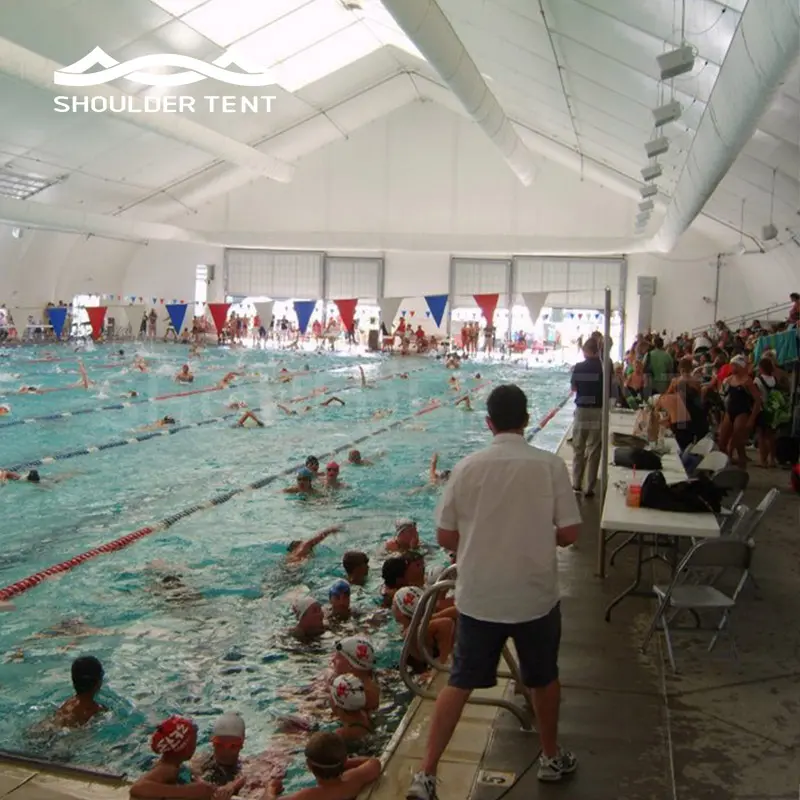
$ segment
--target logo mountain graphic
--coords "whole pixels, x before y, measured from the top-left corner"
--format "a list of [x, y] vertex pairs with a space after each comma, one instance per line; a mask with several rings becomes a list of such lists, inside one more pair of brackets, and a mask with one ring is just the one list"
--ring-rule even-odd
[[[93, 51], [75, 63], [54, 72], [54, 84], [63, 86], [84, 87], [101, 85], [122, 78], [147, 86], [169, 87], [186, 86], [209, 78], [235, 86], [256, 87], [272, 85], [276, 83], [274, 76], [260, 66], [245, 62], [229, 50], [210, 64], [188, 56], [173, 54], [157, 54], [139, 57], [121, 63], [110, 56], [100, 47], [96, 47]], [[170, 66], [184, 71], [174, 73], [160, 73], [147, 71]], [[229, 66], [235, 66], [240, 71], [228, 70]], [[104, 69], [89, 71], [99, 66]]]

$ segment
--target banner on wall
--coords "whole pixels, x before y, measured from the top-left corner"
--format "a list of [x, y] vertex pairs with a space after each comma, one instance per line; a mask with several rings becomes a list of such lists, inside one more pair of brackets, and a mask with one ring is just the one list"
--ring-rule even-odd
[[339, 299], [334, 301], [336, 305], [345, 328], [348, 331], [352, 330], [354, 325], [354, 316], [358, 301], [357, 299]]
[[97, 307], [86, 307], [85, 310], [89, 318], [91, 326], [92, 337], [95, 341], [100, 337], [105, 319], [107, 307], [103, 306], [99, 306]]
[[47, 309], [50, 325], [52, 325], [56, 338], [60, 340], [65, 322], [68, 309], [62, 306], [63, 307], [52, 307]]
[[133, 335], [136, 336], [139, 332], [143, 316], [146, 312], [146, 306], [143, 304], [132, 304], [123, 308], [123, 311], [126, 316]]
[[274, 301], [253, 302], [253, 304], [262, 326], [268, 331], [272, 322], [273, 314]]
[[219, 334], [224, 329], [227, 318], [228, 311], [230, 307], [231, 303], [209, 303], [207, 307], [210, 312], [217, 331]]
[[297, 316], [299, 329], [303, 336], [306, 332], [312, 315], [317, 304], [317, 300], [296, 300], [294, 303], [294, 309]]
[[529, 312], [532, 323], [535, 324], [546, 302], [548, 294], [547, 292], [526, 292], [522, 294], [523, 300]]
[[425, 300], [437, 327], [441, 327], [441, 323], [443, 319], [446, 306], [447, 305], [448, 295], [437, 295], [425, 296]]
[[481, 310], [482, 314], [486, 321], [487, 325], [492, 325], [494, 315], [499, 299], [499, 293], [491, 294], [476, 294], [472, 296]]
[[386, 326], [387, 330], [391, 331], [395, 317], [404, 298], [382, 298], [378, 300], [380, 311], [380, 318], [382, 323]]
[[176, 333], [180, 335], [184, 326], [186, 319], [187, 306], [184, 304], [167, 304], [166, 308], [168, 312], [170, 320]]

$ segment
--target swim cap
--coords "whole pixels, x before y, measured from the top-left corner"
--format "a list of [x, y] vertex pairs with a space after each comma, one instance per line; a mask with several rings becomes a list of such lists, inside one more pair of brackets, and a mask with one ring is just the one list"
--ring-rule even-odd
[[742, 355], [735, 355], [730, 361], [731, 365], [736, 365], [742, 367], [746, 367], [748, 362], [746, 358]]
[[295, 601], [292, 607], [299, 623], [313, 605], [318, 605], [318, 603], [312, 596], [305, 596]]
[[342, 675], [337, 677], [332, 681], [330, 695], [333, 702], [340, 709], [351, 712], [363, 710], [366, 705], [366, 695], [364, 685], [362, 681], [356, 677], [351, 675]]
[[338, 472], [340, 469], [338, 462], [332, 461], [326, 465], [326, 469], [328, 470], [332, 470]]
[[27, 480], [30, 482], [39, 483], [40, 481], [40, 476], [37, 470], [30, 470], [27, 476]]
[[211, 733], [212, 737], [226, 737], [235, 738], [243, 740], [245, 737], [245, 724], [242, 718], [238, 713], [229, 712], [223, 714], [216, 720]]
[[351, 636], [343, 639], [336, 643], [336, 651], [342, 655], [353, 668], [364, 670], [373, 670], [375, 665], [375, 656], [374, 647], [368, 639], [358, 636]]
[[400, 588], [395, 594], [393, 602], [394, 607], [407, 617], [412, 617], [424, 591], [418, 587], [409, 586]]
[[297, 472], [297, 478], [305, 478], [309, 479], [313, 478], [313, 472], [306, 467], [301, 467]]
[[11, 406], [7, 404], [0, 404], [0, 414], [7, 414], [11, 412]]
[[407, 528], [416, 526], [416, 522], [413, 520], [408, 518], [406, 519], [402, 519], [395, 522], [395, 531], [397, 535]]
[[339, 579], [329, 588], [329, 597], [338, 596], [344, 594], [350, 594], [351, 590], [349, 582], [343, 579]]
[[154, 752], [160, 755], [169, 754], [181, 754], [188, 748], [195, 731], [195, 725], [191, 720], [178, 716], [173, 716], [161, 723], [153, 735], [151, 741], [151, 747]]

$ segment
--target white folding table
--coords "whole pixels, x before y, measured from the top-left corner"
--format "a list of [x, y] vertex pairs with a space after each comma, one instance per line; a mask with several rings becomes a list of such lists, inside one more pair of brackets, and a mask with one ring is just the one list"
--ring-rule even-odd
[[[652, 592], [640, 589], [646, 537], [654, 537], [653, 541], [658, 544], [658, 537], [672, 538], [675, 548], [680, 538], [717, 538], [720, 534], [719, 524], [714, 513], [692, 513], [672, 512], [639, 507], [629, 507], [626, 503], [626, 487], [633, 477], [633, 470], [612, 465], [608, 469], [608, 485], [605, 489], [605, 496], [601, 520], [601, 534], [609, 539], [617, 533], [627, 533], [635, 537], [637, 548], [637, 563], [635, 580], [626, 590], [614, 599], [606, 609], [605, 619], [609, 622], [612, 609], [626, 597], [636, 595], [652, 596]], [[676, 442], [671, 438], [664, 441], [668, 451], [661, 456], [663, 474], [669, 484], [684, 480], [687, 476], [679, 455]], [[634, 416], [628, 412], [612, 412], [610, 416], [610, 432], [631, 434], [633, 429]], [[636, 470], [637, 482], [642, 482], [649, 472], [642, 470]], [[613, 463], [614, 446], [609, 446], [609, 457]]]

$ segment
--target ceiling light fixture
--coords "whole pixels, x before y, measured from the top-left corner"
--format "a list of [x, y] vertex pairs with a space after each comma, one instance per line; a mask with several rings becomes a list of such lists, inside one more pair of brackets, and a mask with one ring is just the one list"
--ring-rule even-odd
[[14, 199], [25, 200], [58, 182], [60, 178], [45, 178], [39, 175], [18, 173], [0, 166], [0, 196]]
[[661, 75], [661, 80], [668, 80], [691, 71], [694, 67], [695, 56], [693, 46], [685, 44], [679, 48], [662, 54], [657, 57], [657, 61]]
[[646, 166], [641, 171], [641, 175], [645, 181], [652, 181], [660, 177], [663, 173], [661, 165], [657, 163]]
[[654, 184], [648, 184], [640, 187], [640, 194], [643, 199], [656, 196], [658, 192], [658, 187]]
[[662, 136], [645, 143], [645, 148], [648, 158], [654, 158], [665, 153], [669, 150], [669, 141], [666, 137]]
[[651, 110], [654, 118], [655, 127], [658, 128], [675, 121], [681, 117], [682, 113], [682, 104], [678, 101], [674, 100]]
[[654, 204], [652, 199], [649, 199], [639, 203], [638, 205], [640, 212], [649, 212], [653, 210]]

